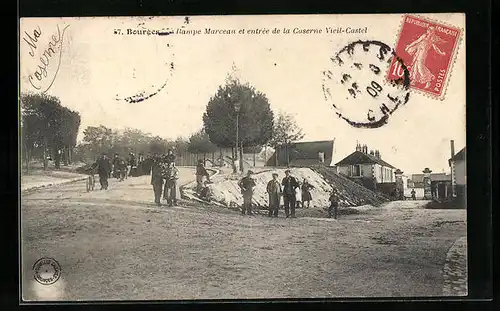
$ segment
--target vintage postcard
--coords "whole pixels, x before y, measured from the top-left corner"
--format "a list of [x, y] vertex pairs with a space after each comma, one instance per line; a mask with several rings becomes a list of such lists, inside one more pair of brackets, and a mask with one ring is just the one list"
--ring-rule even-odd
[[179, 16], [145, 17], [21, 18], [19, 36], [20, 181], [20, 277], [22, 302], [73, 301], [346, 298], [467, 296], [466, 154], [465, 15], [460, 13], [428, 14]]

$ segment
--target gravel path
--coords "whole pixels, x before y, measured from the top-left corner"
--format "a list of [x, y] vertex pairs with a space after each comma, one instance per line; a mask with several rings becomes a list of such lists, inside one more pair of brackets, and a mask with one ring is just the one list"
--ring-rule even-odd
[[[109, 190], [86, 193], [84, 181], [52, 187], [23, 194], [21, 204], [22, 274], [22, 295], [25, 300], [146, 300], [274, 298], [331, 297], [381, 297], [442, 296], [445, 281], [442, 273], [448, 251], [457, 238], [466, 235], [465, 210], [426, 210], [417, 206], [405, 207], [405, 202], [395, 202], [372, 213], [346, 216], [336, 220], [319, 218], [271, 219], [261, 216], [245, 217], [227, 209], [184, 202], [177, 208], [157, 208], [152, 204], [153, 198], [149, 177], [130, 178], [123, 182], [111, 181]], [[54, 285], [40, 285], [33, 279], [32, 266], [40, 257], [53, 257], [62, 267], [61, 278]], [[192, 179], [193, 170], [181, 169], [181, 183]]]

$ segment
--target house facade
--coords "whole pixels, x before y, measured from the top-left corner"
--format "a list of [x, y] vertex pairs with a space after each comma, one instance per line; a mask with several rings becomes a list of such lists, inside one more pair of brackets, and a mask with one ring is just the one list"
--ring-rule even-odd
[[466, 193], [466, 146], [457, 153], [455, 155], [452, 147], [452, 157], [448, 160], [451, 172], [451, 179], [453, 190], [453, 196], [458, 197], [465, 197]]
[[[441, 173], [430, 173], [431, 191], [431, 195], [433, 199], [440, 200], [444, 200], [452, 196], [452, 181], [451, 174]], [[407, 190], [405, 190], [405, 196], [410, 197], [411, 195], [411, 191], [415, 190], [416, 195], [417, 199], [424, 199], [424, 174], [412, 174], [410, 178], [407, 181]]]
[[357, 144], [355, 151], [334, 165], [337, 167], [337, 172], [357, 182], [362, 184], [366, 187], [375, 190], [382, 190], [382, 192], [392, 192], [395, 188], [395, 174], [396, 168], [382, 159], [379, 151], [377, 150], [369, 152], [366, 145]]
[[299, 166], [320, 165], [333, 166], [332, 162], [334, 151], [334, 140], [327, 140], [323, 141], [299, 142], [289, 145], [288, 148], [285, 146], [279, 146], [268, 160], [265, 166]]

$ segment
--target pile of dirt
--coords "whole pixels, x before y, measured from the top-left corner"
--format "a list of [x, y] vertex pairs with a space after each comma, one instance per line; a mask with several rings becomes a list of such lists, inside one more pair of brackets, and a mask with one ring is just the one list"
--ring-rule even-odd
[[[330, 175], [326, 178], [321, 174], [310, 168], [291, 168], [291, 174], [298, 179], [301, 184], [305, 178], [313, 187], [311, 191], [312, 199], [310, 206], [312, 208], [326, 208], [329, 204], [328, 199], [333, 185], [338, 189], [340, 200], [340, 205], [344, 207], [367, 205], [377, 206], [389, 200], [343, 177]], [[237, 184], [241, 176], [236, 176], [232, 175], [220, 175], [213, 179], [213, 183], [209, 185], [212, 193], [212, 202], [229, 207], [241, 206], [243, 199]], [[278, 173], [278, 180], [282, 180], [285, 175], [285, 169], [270, 169], [259, 172], [254, 175], [256, 186], [253, 198], [253, 206], [267, 208], [268, 204], [268, 195], [266, 191], [267, 182], [272, 179], [272, 175], [274, 172]], [[195, 187], [195, 184], [186, 185], [185, 193], [191, 192], [195, 189], [188, 189]]]
[[382, 194], [373, 191], [335, 172], [334, 168], [323, 166], [316, 166], [311, 168], [313, 170], [324, 178], [329, 184], [338, 189], [348, 204], [348, 206], [356, 206], [365, 205], [378, 206], [390, 200]]

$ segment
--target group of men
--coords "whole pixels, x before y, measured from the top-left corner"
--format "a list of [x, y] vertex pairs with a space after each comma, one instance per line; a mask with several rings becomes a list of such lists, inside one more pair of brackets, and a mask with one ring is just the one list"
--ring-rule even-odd
[[151, 171], [151, 184], [153, 188], [155, 202], [157, 206], [161, 206], [162, 193], [163, 195], [163, 199], [167, 201], [168, 206], [177, 206], [177, 181], [179, 177], [179, 172], [175, 164], [176, 157], [172, 150], [168, 150], [167, 155], [163, 155], [153, 154], [153, 161]]
[[129, 153], [128, 158], [120, 157], [118, 153], [114, 153], [112, 161], [106, 153], [102, 153], [94, 163], [90, 167], [89, 171], [93, 173], [96, 172], [99, 176], [99, 181], [101, 186], [101, 190], [107, 190], [109, 185], [108, 180], [109, 178], [114, 177], [122, 181], [133, 174], [137, 176], [142, 175], [138, 173], [138, 166], [144, 161], [144, 157], [141, 153], [138, 160], [133, 153]]
[[[281, 197], [283, 197], [284, 209], [286, 218], [296, 218], [297, 192], [300, 186], [298, 181], [295, 177], [291, 175], [291, 171], [287, 169], [285, 172], [285, 176], [280, 183], [278, 179], [278, 173], [272, 173], [272, 179], [267, 184], [266, 190], [268, 194], [269, 201], [268, 216], [271, 217], [278, 217], [278, 212], [280, 205]], [[238, 185], [243, 196], [242, 215], [252, 215], [252, 200], [256, 183], [253, 177], [254, 172], [249, 170], [246, 176], [239, 181]], [[329, 197], [330, 205], [328, 208], [328, 213], [329, 217], [337, 218], [338, 205], [339, 199], [337, 190], [334, 187]], [[302, 196], [307, 198], [307, 203], [312, 198], [309, 191], [311, 187], [305, 180], [302, 189]]]

